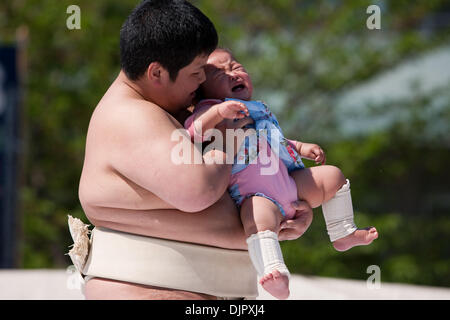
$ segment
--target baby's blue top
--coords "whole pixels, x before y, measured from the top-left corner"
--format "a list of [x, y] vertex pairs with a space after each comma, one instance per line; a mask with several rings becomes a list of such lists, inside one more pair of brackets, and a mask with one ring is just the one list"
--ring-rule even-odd
[[[241, 146], [236, 156], [232, 170], [232, 174], [236, 173], [246, 168], [257, 156], [257, 141], [260, 135], [266, 139], [271, 147], [272, 151], [281, 159], [286, 166], [289, 172], [299, 169], [303, 169], [305, 167], [297, 151], [291, 148], [287, 148], [288, 143], [286, 139], [283, 135], [282, 131], [276, 118], [264, 103], [260, 101], [247, 101], [236, 99], [227, 99], [224, 101], [234, 100], [245, 104], [249, 112], [249, 116], [254, 120], [253, 124], [246, 125], [245, 128], [252, 128], [256, 130], [256, 139], [254, 138], [246, 137], [245, 141]], [[235, 160], [240, 158], [246, 159], [245, 163], [239, 163]]]

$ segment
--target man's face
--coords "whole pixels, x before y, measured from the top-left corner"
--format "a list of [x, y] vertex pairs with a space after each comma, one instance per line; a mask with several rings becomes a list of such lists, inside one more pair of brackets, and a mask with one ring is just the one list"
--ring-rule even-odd
[[205, 68], [206, 80], [201, 87], [206, 98], [222, 99], [229, 98], [234, 98], [244, 100], [251, 100], [253, 88], [250, 76], [241, 64], [234, 59], [230, 53], [224, 50], [216, 49], [209, 57]]
[[191, 105], [195, 96], [195, 93], [198, 88], [206, 79], [204, 69], [208, 56], [205, 55], [196, 57], [189, 65], [179, 70], [176, 80], [173, 82], [167, 78], [166, 84], [164, 87], [164, 94], [167, 100], [166, 105], [169, 112], [176, 112]]

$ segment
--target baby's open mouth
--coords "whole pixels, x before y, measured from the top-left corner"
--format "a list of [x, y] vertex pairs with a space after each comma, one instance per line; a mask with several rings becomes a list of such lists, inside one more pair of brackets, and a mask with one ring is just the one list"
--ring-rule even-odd
[[232, 88], [232, 92], [237, 92], [242, 90], [246, 88], [245, 85], [241, 84], [240, 84], [238, 85], [237, 85]]

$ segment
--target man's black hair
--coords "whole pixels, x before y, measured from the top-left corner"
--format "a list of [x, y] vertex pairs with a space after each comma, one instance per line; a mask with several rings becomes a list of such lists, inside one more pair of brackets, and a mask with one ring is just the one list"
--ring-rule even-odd
[[120, 32], [120, 50], [121, 66], [128, 78], [135, 81], [144, 74], [151, 62], [159, 62], [169, 73], [171, 80], [175, 81], [179, 70], [188, 65], [198, 56], [203, 54], [208, 55], [216, 48], [218, 41], [218, 36], [215, 28], [211, 21], [197, 8], [185, 0], [145, 0], [135, 8], [125, 21]]

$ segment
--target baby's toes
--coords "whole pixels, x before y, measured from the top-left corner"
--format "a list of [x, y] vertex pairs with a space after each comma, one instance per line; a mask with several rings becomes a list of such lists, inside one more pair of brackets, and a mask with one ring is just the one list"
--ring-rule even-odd
[[260, 283], [261, 285], [265, 283], [265, 282], [269, 280], [273, 277], [272, 274], [266, 274], [268, 275], [264, 275], [260, 280]]
[[274, 270], [271, 275], [272, 275], [274, 279], [276, 279], [280, 277], [281, 277], [281, 273], [277, 270]]
[[369, 232], [367, 236], [370, 240], [373, 240], [378, 238], [378, 233], [376, 229], [377, 228], [371, 227], [369, 230]]

